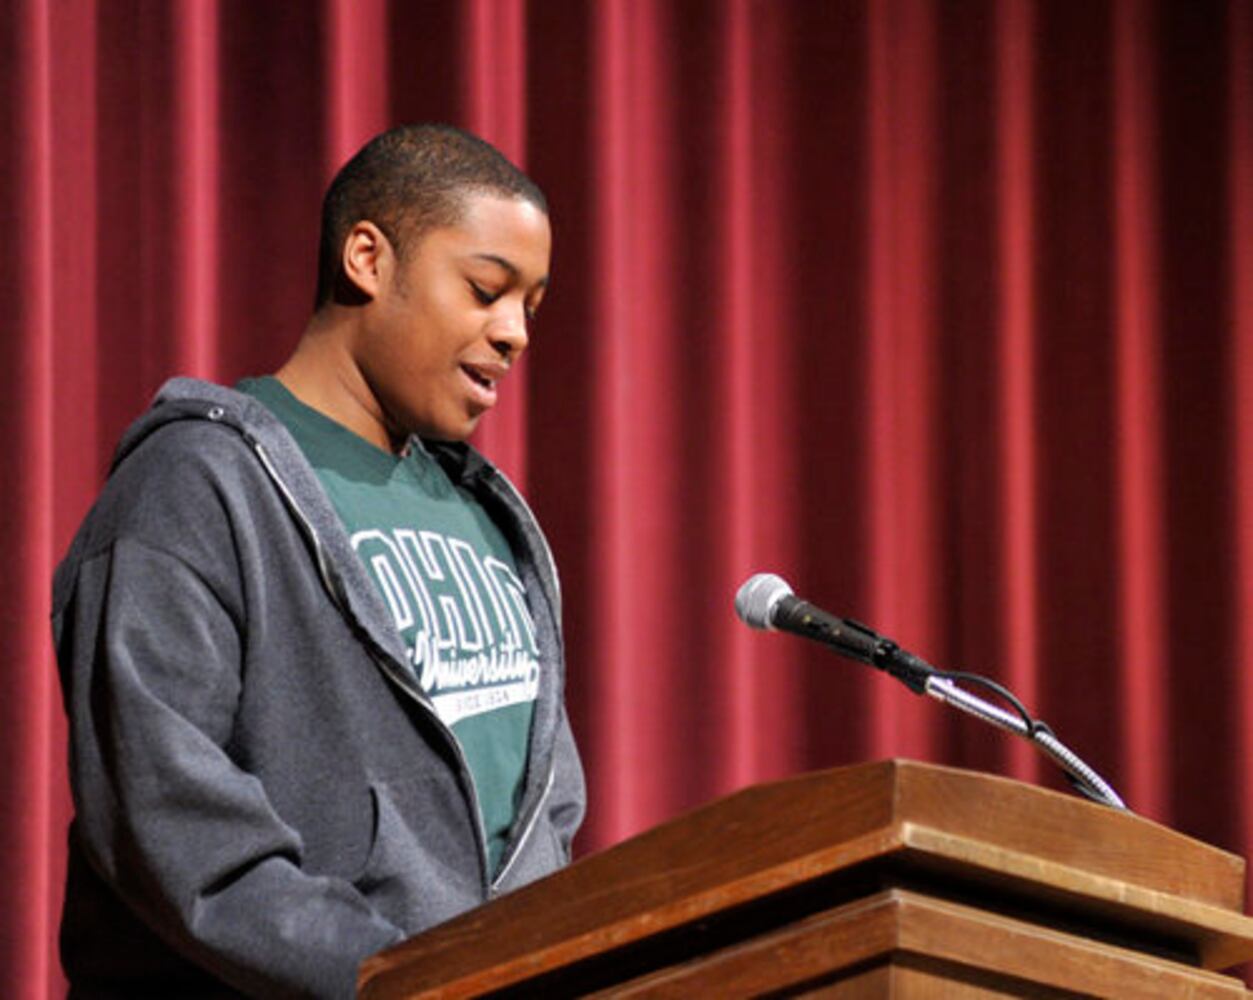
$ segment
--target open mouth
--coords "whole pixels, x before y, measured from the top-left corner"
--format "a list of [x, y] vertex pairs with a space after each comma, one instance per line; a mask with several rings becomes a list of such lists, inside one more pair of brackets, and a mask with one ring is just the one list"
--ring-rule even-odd
[[462, 370], [470, 377], [472, 381], [486, 389], [490, 390], [494, 388], [494, 380], [483, 375], [473, 368], [463, 365]]

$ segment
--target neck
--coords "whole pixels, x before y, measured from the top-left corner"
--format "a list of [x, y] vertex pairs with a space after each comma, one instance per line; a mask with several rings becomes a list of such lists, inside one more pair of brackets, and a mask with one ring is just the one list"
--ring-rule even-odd
[[307, 325], [293, 354], [275, 373], [280, 382], [300, 400], [379, 448], [396, 454], [404, 444], [403, 435], [399, 439], [389, 432], [383, 411], [349, 349], [353, 328], [351, 320], [340, 307], [328, 306], [316, 312]]

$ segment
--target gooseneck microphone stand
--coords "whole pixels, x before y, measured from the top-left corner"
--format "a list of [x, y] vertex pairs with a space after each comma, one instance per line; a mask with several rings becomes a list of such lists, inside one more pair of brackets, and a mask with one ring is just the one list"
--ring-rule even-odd
[[[1127, 810], [1126, 804], [1102, 777], [1059, 739], [1045, 723], [1032, 717], [1018, 698], [1004, 686], [983, 676], [964, 672], [940, 670], [858, 622], [837, 617], [796, 598], [790, 586], [775, 574], [757, 574], [744, 583], [736, 597], [736, 614], [752, 628], [789, 631], [820, 642], [844, 656], [873, 666], [894, 676], [917, 694], [924, 694], [1033, 743], [1061, 768], [1073, 785], [1083, 796], [1117, 809]], [[1012, 712], [991, 703], [959, 685], [976, 685], [994, 693], [1013, 708]]]

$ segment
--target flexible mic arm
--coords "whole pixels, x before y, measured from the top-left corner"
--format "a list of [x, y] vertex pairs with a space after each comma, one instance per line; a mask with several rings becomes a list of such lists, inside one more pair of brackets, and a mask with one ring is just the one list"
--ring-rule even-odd
[[[1025, 719], [997, 707], [958, 686], [947, 672], [936, 671], [926, 682], [925, 693], [933, 698], [1024, 738], [1036, 745], [1066, 773], [1085, 796], [1111, 807], [1124, 810], [1128, 808], [1123, 800], [1105, 780], [1072, 750], [1059, 740], [1045, 723], [1029, 716]], [[960, 675], [972, 683], [994, 683], [976, 675]]]
[[[1021, 702], [1005, 687], [981, 675], [939, 670], [857, 621], [839, 618], [796, 597], [788, 584], [775, 574], [758, 574], [747, 580], [736, 595], [736, 612], [751, 628], [789, 631], [823, 643], [841, 655], [880, 668], [903, 682], [917, 694], [924, 694], [1034, 743], [1043, 753], [1059, 765], [1082, 794], [1105, 805], [1124, 810], [1128, 807], [1107, 782], [1059, 739], [1045, 723], [1031, 717]], [[1013, 706], [1016, 712], [1009, 712], [988, 702], [958, 685], [959, 681], [986, 687]]]

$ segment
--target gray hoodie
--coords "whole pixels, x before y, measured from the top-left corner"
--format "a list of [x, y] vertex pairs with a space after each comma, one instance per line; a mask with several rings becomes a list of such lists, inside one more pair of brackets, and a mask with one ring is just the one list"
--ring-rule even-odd
[[403, 642], [312, 470], [284, 427], [255, 399], [208, 383], [176, 378], [123, 437], [107, 484], [55, 575], [53, 628], [70, 731], [70, 771], [75, 807], [62, 938], [62, 957], [76, 996], [353, 996], [357, 965], [365, 956], [563, 865], [585, 806], [582, 774], [564, 709], [559, 587], [549, 548], [524, 502], [502, 474], [466, 445], [427, 445], [457, 482], [473, 492], [509, 538], [531, 607], [543, 667], [522, 800], [499, 873], [491, 879], [472, 779], [456, 742], [406, 668]]

